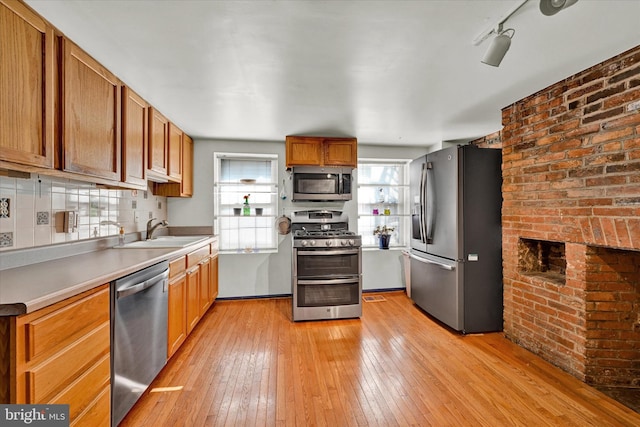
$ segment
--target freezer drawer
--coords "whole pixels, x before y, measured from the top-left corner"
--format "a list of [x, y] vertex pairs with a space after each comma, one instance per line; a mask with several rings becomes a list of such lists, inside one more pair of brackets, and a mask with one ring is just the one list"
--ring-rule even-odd
[[424, 254], [416, 254], [413, 250], [410, 254], [411, 280], [412, 291], [411, 298], [416, 304], [430, 315], [456, 330], [462, 331], [464, 327], [461, 279], [463, 263], [453, 261]]

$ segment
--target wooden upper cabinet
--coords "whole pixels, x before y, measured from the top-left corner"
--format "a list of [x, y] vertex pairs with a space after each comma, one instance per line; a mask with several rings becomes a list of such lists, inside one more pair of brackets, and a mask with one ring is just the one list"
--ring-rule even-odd
[[344, 166], [357, 167], [357, 138], [332, 138], [308, 136], [286, 136], [286, 167], [299, 166]]
[[319, 165], [323, 159], [322, 138], [290, 136], [286, 136], [286, 167], [295, 166]]
[[153, 194], [168, 197], [192, 197], [193, 193], [193, 160], [194, 156], [193, 149], [193, 140], [187, 135], [183, 133], [182, 144], [182, 178], [180, 182], [158, 183], [153, 183]]
[[149, 108], [149, 130], [148, 153], [148, 170], [165, 178], [168, 173], [168, 153], [169, 131], [169, 122], [167, 118], [162, 115], [159, 111], [152, 107]]
[[53, 27], [23, 4], [17, 1], [0, 0], [0, 69], [0, 147], [0, 160], [46, 168], [54, 168], [54, 118], [56, 77], [55, 72], [55, 39]]
[[194, 155], [193, 140], [188, 135], [184, 134], [183, 139], [183, 152], [182, 156], [183, 166], [182, 170], [181, 195], [183, 197], [191, 197], [193, 194], [193, 163]]
[[182, 160], [183, 154], [183, 134], [182, 130], [170, 122], [169, 125], [168, 159], [168, 175], [169, 179], [179, 182], [182, 178], [182, 172], [183, 164]]
[[350, 138], [337, 138], [333, 139], [324, 139], [324, 165], [333, 166], [350, 166], [355, 168], [357, 165], [357, 143], [356, 139]]
[[149, 106], [145, 101], [128, 87], [122, 86], [122, 181], [125, 182], [146, 187], [146, 164], [148, 137], [148, 114]]
[[121, 83], [114, 75], [68, 39], [60, 38], [60, 44], [62, 51], [62, 138], [63, 170], [117, 181], [121, 180], [121, 135], [120, 128], [121, 106]]

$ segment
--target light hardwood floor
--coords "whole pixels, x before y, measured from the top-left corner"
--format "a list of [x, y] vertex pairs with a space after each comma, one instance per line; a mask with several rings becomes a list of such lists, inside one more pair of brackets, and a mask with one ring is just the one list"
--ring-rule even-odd
[[357, 319], [292, 323], [290, 299], [217, 301], [150, 387], [183, 387], [177, 391], [146, 393], [124, 420], [121, 426], [376, 426], [540, 426], [551, 425], [574, 426], [640, 426], [640, 415], [505, 339], [501, 333], [460, 336], [439, 325], [419, 310], [403, 292], [382, 293], [386, 301], [363, 303], [363, 317]]

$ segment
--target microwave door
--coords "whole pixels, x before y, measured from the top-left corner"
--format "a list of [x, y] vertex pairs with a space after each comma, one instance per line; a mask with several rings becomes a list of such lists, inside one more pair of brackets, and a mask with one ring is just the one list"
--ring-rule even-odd
[[296, 177], [296, 192], [302, 194], [307, 194], [311, 195], [316, 194], [335, 194], [339, 193], [339, 175], [335, 174], [323, 174], [320, 176], [317, 174], [304, 174]]

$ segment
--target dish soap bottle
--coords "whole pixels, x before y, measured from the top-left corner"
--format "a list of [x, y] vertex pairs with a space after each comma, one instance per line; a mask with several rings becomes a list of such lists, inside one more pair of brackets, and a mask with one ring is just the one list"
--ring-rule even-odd
[[125, 242], [125, 234], [124, 227], [121, 226], [119, 232], [119, 238], [118, 245], [120, 246], [124, 246]]

